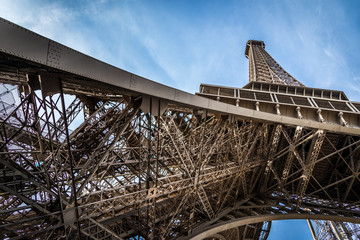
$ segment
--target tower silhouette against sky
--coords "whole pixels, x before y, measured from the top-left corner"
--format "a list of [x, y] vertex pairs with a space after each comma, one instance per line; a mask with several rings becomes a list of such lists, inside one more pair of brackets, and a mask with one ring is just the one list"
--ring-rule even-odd
[[249, 60], [249, 83], [242, 88], [236, 88], [203, 84], [195, 95], [157, 83], [109, 65], [64, 46], [0, 18], [0, 155], [0, 199], [1, 215], [0, 237], [7, 239], [266, 239], [271, 229], [271, 221], [285, 219], [308, 219], [314, 237], [325, 236], [348, 239], [359, 235], [360, 211], [359, 180], [360, 158], [360, 103], [351, 102], [342, 91], [308, 88], [291, 76], [266, 52], [264, 42], [251, 40], [246, 43], [245, 55]]

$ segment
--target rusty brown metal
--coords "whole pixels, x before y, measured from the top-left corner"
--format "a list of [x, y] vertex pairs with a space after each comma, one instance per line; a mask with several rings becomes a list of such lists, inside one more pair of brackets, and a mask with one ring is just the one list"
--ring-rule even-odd
[[[105, 64], [90, 58], [91, 66], [102, 66], [99, 71], [108, 71], [106, 77], [119, 77], [119, 83], [96, 79], [94, 70], [68, 64], [86, 58], [81, 54], [20, 28], [15, 31], [12, 24], [0, 19], [0, 29], [15, 38], [25, 37], [35, 49], [50, 45], [47, 54], [31, 51], [25, 46], [18, 51], [5, 36], [0, 41], [0, 236], [4, 239], [185, 239], [205, 236], [210, 239], [267, 239], [272, 219], [311, 218], [318, 220], [332, 220], [334, 226], [339, 226], [347, 234], [358, 225], [341, 224], [342, 220], [359, 224], [360, 151], [359, 104], [349, 101], [343, 92], [308, 88], [292, 77], [276, 63], [264, 49], [265, 45], [262, 41], [248, 41], [245, 53], [250, 63], [250, 83], [242, 88], [229, 88], [218, 86], [202, 85], [198, 96], [161, 86], [156, 94], [151, 94], [157, 84], [140, 77], [111, 68]], [[120, 81], [126, 73], [130, 79], [128, 84]], [[78, 71], [69, 71], [74, 67]]]

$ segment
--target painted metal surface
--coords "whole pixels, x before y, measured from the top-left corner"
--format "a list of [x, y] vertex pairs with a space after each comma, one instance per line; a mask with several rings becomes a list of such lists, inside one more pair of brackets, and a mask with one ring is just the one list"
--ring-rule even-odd
[[[324, 122], [320, 123], [314, 119], [295, 119], [287, 116], [286, 114], [282, 115], [269, 114], [268, 112], [261, 112], [242, 107], [238, 107], [199, 97], [189, 93], [160, 84], [107, 64], [46, 38], [14, 24], [0, 17], [0, 31], [3, 35], [0, 39], [0, 51], [8, 54], [53, 68], [78, 75], [93, 80], [119, 87], [130, 92], [134, 92], [138, 94], [156, 97], [167, 101], [181, 104], [195, 108], [205, 109], [226, 114], [259, 120], [295, 125], [300, 125], [312, 128], [320, 128], [327, 130], [352, 134], [360, 134], [360, 129], [357, 127], [345, 127], [341, 125], [331, 124]], [[358, 122], [360, 117], [357, 117]]]
[[[249, 74], [253, 82], [241, 89], [202, 85], [202, 93], [213, 100], [183, 92], [145, 79], [92, 58], [1, 19], [0, 24], [0, 159], [0, 238], [61, 239], [183, 239], [208, 237], [212, 239], [267, 239], [272, 220], [302, 218], [334, 220], [336, 226], [345, 221], [359, 223], [360, 215], [359, 205], [360, 135], [358, 124], [358, 104], [349, 101], [343, 92], [306, 88], [286, 74], [273, 59], [263, 61], [267, 54], [262, 45], [258, 43], [257, 55], [250, 44], [247, 48], [251, 68]], [[319, 106], [319, 100], [335, 105], [333, 109]], [[69, 127], [77, 122], [74, 130]], [[286, 75], [281, 82], [281, 73]], [[287, 103], [285, 98], [294, 102]]]

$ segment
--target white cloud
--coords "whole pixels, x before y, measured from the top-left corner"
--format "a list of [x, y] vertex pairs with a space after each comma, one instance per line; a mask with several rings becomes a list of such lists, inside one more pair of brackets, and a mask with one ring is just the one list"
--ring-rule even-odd
[[79, 28], [79, 25], [75, 23], [79, 14], [72, 9], [67, 8], [56, 2], [50, 3], [39, 1], [32, 2], [28, 1], [21, 1], [17, 0], [9, 1], [5, 0], [1, 2], [0, 11], [2, 13], [2, 17], [31, 30], [39, 34], [86, 53], [91, 54], [91, 46]]
[[[316, 87], [346, 90], [345, 84], [360, 72], [351, 68], [349, 59], [337, 33], [338, 29], [345, 29], [349, 25], [341, 5], [332, 6], [319, 0], [311, 10], [303, 4], [286, 1], [267, 3], [260, 2], [253, 4], [238, 4], [224, 15], [216, 15], [219, 9], [214, 10], [215, 15], [207, 18], [196, 18], [196, 22], [184, 12], [179, 13], [173, 9], [148, 8], [147, 3], [135, 1], [94, 1], [75, 7], [70, 7], [61, 2], [35, 1], [31, 3], [24, 1], [5, 1], [0, 6], [0, 11], [3, 17], [80, 51], [135, 73], [159, 82], [191, 92], [197, 91], [201, 82], [221, 85], [242, 86], [247, 83], [248, 73], [248, 63], [243, 55], [245, 43], [249, 39], [264, 40], [268, 51], [289, 73], [309, 87]], [[348, 35], [345, 39], [352, 39]]]

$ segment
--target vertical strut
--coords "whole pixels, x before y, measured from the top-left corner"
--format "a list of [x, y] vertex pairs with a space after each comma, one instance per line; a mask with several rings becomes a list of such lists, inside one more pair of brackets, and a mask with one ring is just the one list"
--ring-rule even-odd
[[71, 178], [72, 184], [72, 197], [74, 202], [75, 210], [76, 221], [79, 239], [81, 239], [81, 229], [79, 219], [78, 205], [77, 198], [77, 194], [75, 182], [74, 169], [74, 163], [71, 149], [70, 142], [69, 131], [67, 118], [66, 113], [64, 96], [62, 83], [61, 79], [56, 79], [61, 82], [60, 83], [60, 92], [62, 109], [64, 121], [66, 138], [67, 147], [68, 155], [69, 153], [70, 169]]

